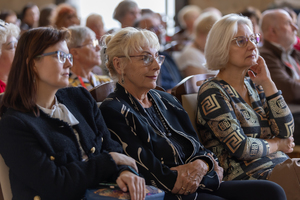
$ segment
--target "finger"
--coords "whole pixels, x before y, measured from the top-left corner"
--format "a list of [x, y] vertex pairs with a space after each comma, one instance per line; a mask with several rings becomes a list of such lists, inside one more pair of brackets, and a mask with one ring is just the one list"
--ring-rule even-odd
[[116, 182], [118, 186], [123, 192], [127, 192], [127, 187], [124, 181], [119, 177], [120, 178], [117, 178]]
[[132, 200], [137, 200], [138, 194], [138, 193], [135, 183], [134, 185], [132, 180], [127, 186], [128, 187], [131, 199]]

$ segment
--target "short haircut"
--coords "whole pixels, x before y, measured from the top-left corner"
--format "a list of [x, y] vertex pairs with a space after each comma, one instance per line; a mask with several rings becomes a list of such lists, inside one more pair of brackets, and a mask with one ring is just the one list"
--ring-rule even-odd
[[84, 26], [71, 26], [67, 29], [70, 31], [71, 35], [71, 37], [67, 44], [69, 49], [72, 48], [78, 47], [78, 46], [82, 45], [85, 40], [86, 40], [88, 36], [95, 37], [95, 33], [89, 28]]
[[20, 29], [17, 25], [10, 23], [6, 23], [5, 27], [0, 27], [0, 56], [1, 54], [1, 48], [2, 44], [6, 43], [7, 39], [7, 37], [12, 36], [16, 38], [18, 38], [18, 37], [20, 33]]
[[15, 12], [11, 10], [7, 9], [4, 9], [0, 11], [0, 19], [4, 21], [6, 21], [6, 18], [13, 15], [17, 16]]
[[113, 65], [113, 57], [126, 56], [130, 60], [129, 56], [136, 52], [140, 52], [146, 47], [153, 48], [159, 51], [160, 45], [158, 39], [155, 33], [144, 29], [140, 30], [131, 27], [127, 27], [120, 30], [113, 35], [105, 35], [103, 40], [105, 45], [106, 45], [105, 50], [105, 57], [102, 63], [106, 63], [106, 67], [107, 67], [111, 75], [114, 79], [118, 75]]
[[34, 61], [41, 58], [36, 57], [43, 54], [45, 50], [49, 47], [54, 45], [61, 41], [67, 40], [69, 37], [69, 33], [66, 29], [58, 30], [53, 28], [47, 27], [42, 27], [38, 28], [31, 29], [21, 35], [19, 42], [16, 49], [16, 56], [14, 58], [7, 82], [7, 86], [1, 103], [0, 112], [0, 117], [4, 113], [7, 108], [12, 108], [18, 111], [23, 112], [33, 112], [37, 115], [39, 115], [39, 110], [36, 104], [37, 86], [35, 79], [38, 75], [36, 73], [34, 69], [35, 64]]
[[24, 18], [28, 9], [30, 9], [38, 5], [35, 4], [30, 2], [26, 4], [23, 8], [21, 14], [21, 20], [23, 21]]
[[47, 5], [40, 10], [39, 27], [44, 27], [52, 25], [51, 20], [51, 18], [55, 11], [56, 7], [56, 5], [54, 4], [51, 4]]
[[113, 19], [118, 20], [120, 23], [122, 19], [126, 14], [128, 12], [133, 8], [138, 7], [137, 3], [133, 1], [129, 0], [123, 0], [125, 1], [121, 1], [115, 9], [113, 15]]
[[91, 16], [90, 14], [86, 20], [86, 26], [90, 28], [95, 21], [101, 21], [103, 25], [103, 19], [101, 15], [97, 14], [91, 14]]
[[194, 23], [194, 33], [195, 35], [202, 34], [208, 34], [208, 33], [215, 22], [218, 21], [221, 17], [215, 14], [215, 12], [206, 12], [202, 14], [200, 14], [200, 15], [196, 20]]
[[187, 16], [188, 18], [188, 15], [195, 12], [200, 14], [201, 13], [201, 9], [198, 6], [194, 5], [188, 5], [184, 7], [179, 11], [178, 16], [178, 21], [181, 27], [183, 28], [187, 27], [186, 26], [185, 20]]
[[77, 17], [77, 10], [72, 6], [66, 3], [61, 3], [56, 7], [54, 15], [52, 19], [51, 18], [51, 23], [58, 28], [60, 28], [64, 26], [64, 24], [65, 18], [69, 16], [70, 15], [76, 15]]
[[205, 51], [206, 65], [209, 70], [219, 70], [223, 68], [228, 63], [229, 57], [229, 51], [232, 40], [238, 30], [238, 25], [243, 24], [247, 25], [253, 33], [252, 23], [249, 18], [236, 14], [228, 14], [216, 22], [211, 29], [207, 37], [207, 41], [205, 47]]

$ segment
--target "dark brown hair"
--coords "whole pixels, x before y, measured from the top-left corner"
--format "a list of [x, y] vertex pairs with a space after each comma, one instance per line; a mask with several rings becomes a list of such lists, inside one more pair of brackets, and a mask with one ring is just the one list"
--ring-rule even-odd
[[52, 46], [61, 41], [66, 40], [70, 37], [70, 33], [66, 29], [58, 30], [53, 28], [47, 27], [38, 28], [32, 29], [22, 34], [19, 40], [16, 50], [15, 55], [9, 75], [6, 88], [5, 93], [2, 100], [0, 108], [0, 116], [2, 116], [7, 108], [12, 108], [21, 112], [34, 112], [38, 117], [39, 113], [36, 104], [36, 98], [37, 86], [35, 80], [37, 76], [33, 68], [34, 66], [34, 61], [38, 55], [43, 54], [48, 47]]

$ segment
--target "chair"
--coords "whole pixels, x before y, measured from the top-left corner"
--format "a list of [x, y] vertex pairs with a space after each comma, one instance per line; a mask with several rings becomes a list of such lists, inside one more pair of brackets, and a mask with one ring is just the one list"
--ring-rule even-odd
[[100, 102], [104, 101], [104, 100], [110, 93], [114, 91], [115, 85], [115, 83], [113, 82], [108, 82], [97, 86], [93, 88], [89, 91], [93, 97], [96, 101], [96, 102]]
[[183, 108], [185, 109], [189, 116], [191, 122], [193, 126], [197, 133], [196, 121], [197, 101], [197, 95], [199, 88], [204, 81], [205, 80], [211, 77], [215, 77], [215, 74], [198, 74], [196, 75], [189, 76], [185, 78], [180, 82], [172, 89], [171, 94], [177, 98], [182, 104]]
[[[3, 198], [5, 200], [10, 200], [12, 199], [12, 195], [10, 183], [9, 174], [9, 169], [7, 165], [5, 163], [1, 155], [0, 156], [0, 183], [1, 187], [0, 189], [2, 190]], [[0, 200], [1, 200], [1, 196], [0, 196]], [[0, 194], [1, 195], [1, 192]]]

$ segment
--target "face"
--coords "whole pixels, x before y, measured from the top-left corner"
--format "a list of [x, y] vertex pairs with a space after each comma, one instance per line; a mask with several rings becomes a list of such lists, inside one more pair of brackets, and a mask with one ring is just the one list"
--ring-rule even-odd
[[95, 21], [94, 21], [93, 25], [90, 27], [89, 28], [95, 32], [96, 36], [96, 37], [99, 41], [101, 38], [105, 33], [103, 22], [99, 20]]
[[279, 12], [278, 15], [275, 28], [275, 35], [276, 33], [278, 43], [284, 48], [287, 49], [289, 48], [295, 43], [296, 39], [296, 35], [298, 28], [292, 21], [292, 20], [288, 13], [284, 12]]
[[88, 70], [88, 71], [93, 69], [93, 67], [101, 65], [100, 50], [100, 46], [98, 45], [93, 46], [93, 40], [96, 40], [95, 36], [88, 36], [87, 38], [80, 47], [74, 49], [77, 53], [73, 55], [75, 60], [74, 62], [77, 66], [77, 64], [82, 67], [86, 70]]
[[192, 30], [194, 25], [195, 20], [199, 17], [200, 13], [196, 12], [192, 12], [188, 14], [187, 14], [185, 18], [184, 19], [184, 20], [186, 24], [187, 29]]
[[[69, 83], [69, 69], [72, 65], [68, 59], [66, 57], [66, 62], [62, 63], [58, 60], [57, 55], [58, 54], [52, 54], [54, 55], [45, 56], [35, 60], [35, 65], [34, 70], [35, 70], [37, 74], [37, 78], [36, 79], [38, 87], [45, 90], [57, 90], [64, 87], [67, 87]], [[43, 53], [47, 53], [57, 51], [59, 50], [64, 52], [65, 53], [69, 53], [69, 51], [67, 45], [65, 41], [61, 41], [56, 44], [47, 48]]]
[[[129, 61], [123, 69], [124, 81], [124, 86], [127, 90], [131, 91], [140, 92], [147, 92], [151, 89], [153, 89], [156, 87], [156, 83], [160, 70], [160, 66], [156, 60], [154, 59], [152, 63], [148, 65], [146, 65], [145, 66], [143, 57], [139, 57], [131, 57], [131, 61]], [[154, 58], [158, 56], [158, 53], [156, 49], [150, 48], [143, 48], [143, 52], [136, 53], [129, 56], [144, 55], [149, 55], [154, 57]], [[119, 59], [121, 63], [122, 62], [126, 59], [128, 58], [116, 58]], [[122, 67], [118, 72], [120, 78], [122, 71]]]
[[[256, 44], [255, 44], [249, 40], [247, 44], [243, 47], [239, 47], [236, 42], [236, 40], [232, 40], [230, 44], [229, 57], [228, 66], [232, 66], [240, 68], [245, 68], [247, 69], [252, 66], [255, 65], [258, 58], [258, 50]], [[239, 36], [244, 36], [249, 38], [249, 36], [253, 35], [253, 33], [250, 28], [246, 25], [244, 24], [240, 24], [239, 26], [238, 24], [238, 29], [237, 34], [232, 38], [235, 38]]]
[[1, 73], [5, 74], [3, 75], [8, 75], [11, 68], [11, 67], [15, 53], [16, 47], [18, 42], [16, 38], [12, 36], [8, 36], [7, 39], [7, 41], [3, 44], [2, 45], [0, 59]]
[[160, 44], [164, 44], [165, 42], [165, 30], [161, 23], [160, 19], [154, 17], [152, 18], [148, 18], [141, 21], [139, 25], [139, 28], [144, 29], [150, 30], [150, 31], [154, 32], [157, 36], [159, 40]]
[[40, 13], [38, 8], [37, 6], [33, 6], [33, 7], [26, 10], [25, 15], [23, 21], [29, 25], [33, 27], [36, 27], [38, 23]]
[[7, 16], [5, 20], [7, 23], [11, 23], [17, 25], [19, 25], [18, 19], [16, 15], [12, 14], [14, 15], [11, 15]]
[[63, 20], [62, 18], [62, 27], [66, 27], [66, 28], [73, 25], [80, 25], [80, 19], [79, 21], [78, 17], [76, 13], [70, 13], [66, 15], [65, 15]]
[[124, 27], [133, 26], [134, 22], [141, 17], [140, 9], [138, 7], [134, 7], [136, 8], [133, 8], [126, 13], [121, 22], [123, 28]]

